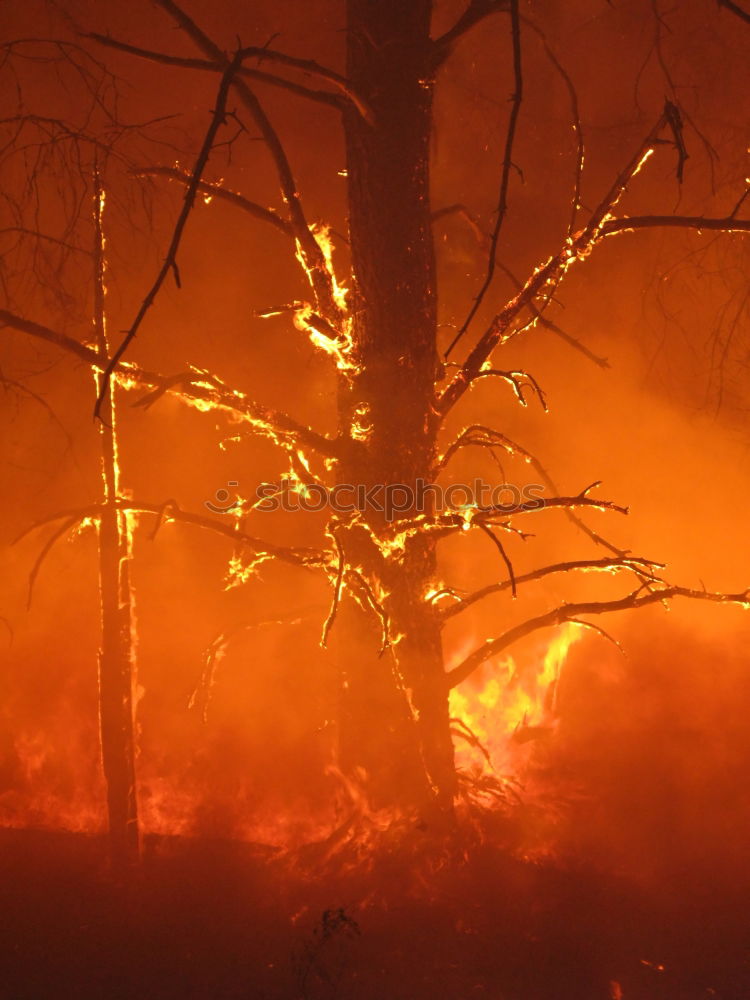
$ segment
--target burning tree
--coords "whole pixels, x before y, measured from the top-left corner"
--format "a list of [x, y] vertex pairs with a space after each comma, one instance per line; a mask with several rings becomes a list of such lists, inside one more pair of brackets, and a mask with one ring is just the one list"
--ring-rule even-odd
[[[321, 625], [323, 646], [339, 632], [348, 633], [351, 653], [340, 676], [339, 763], [346, 775], [365, 773], [374, 802], [414, 806], [435, 816], [449, 816], [459, 789], [448, 693], [512, 643], [536, 631], [571, 622], [593, 628], [599, 615], [685, 598], [750, 606], [748, 592], [729, 594], [672, 585], [661, 564], [625, 550], [587, 525], [588, 509], [627, 513], [627, 509], [597, 494], [598, 482], [573, 493], [561, 491], [537, 457], [501, 429], [476, 421], [454, 433], [451, 428], [473, 386], [490, 378], [504, 385], [520, 406], [547, 404], [534, 374], [502, 366], [503, 347], [541, 325], [567, 341], [573, 349], [603, 363], [548, 316], [549, 308], [568, 270], [584, 263], [606, 238], [661, 227], [728, 233], [750, 232], [741, 210], [746, 191], [728, 215], [624, 214], [620, 203], [638, 173], [672, 156], [681, 182], [687, 156], [682, 111], [670, 98], [592, 208], [582, 206], [583, 134], [574, 85], [544, 36], [517, 0], [471, 0], [448, 29], [432, 35], [433, 0], [347, 0], [345, 72], [289, 55], [270, 44], [221, 49], [189, 11], [171, 0], [155, 1], [196, 49], [189, 58], [143, 47], [137, 42], [88, 32], [86, 45], [219, 80], [208, 125], [192, 168], [140, 162], [129, 169], [140, 177], [166, 178], [184, 187], [182, 205], [159, 271], [114, 351], [104, 335], [102, 208], [106, 171], [90, 170], [94, 209], [95, 337], [75, 338], [7, 308], [0, 312], [4, 325], [52, 344], [87, 364], [99, 379], [95, 414], [102, 428], [104, 497], [85, 508], [55, 515], [57, 537], [87, 517], [98, 524], [103, 617], [101, 723], [111, 833], [131, 848], [136, 821], [130, 695], [132, 669], [123, 633], [129, 631], [126, 571], [133, 516], [180, 521], [223, 534], [241, 554], [232, 567], [241, 576], [274, 559], [320, 573], [331, 586], [330, 610]], [[337, 433], [330, 435], [307, 426], [268, 401], [258, 402], [182, 358], [178, 375], [151, 371], [130, 359], [160, 291], [172, 278], [180, 286], [179, 251], [199, 200], [226, 202], [285, 236], [307, 287], [306, 297], [265, 311], [285, 315], [337, 369]], [[330, 513], [324, 535], [304, 547], [283, 545], [247, 531], [244, 519], [272, 497], [245, 499], [219, 518], [182, 510], [174, 501], [129, 498], [117, 481], [114, 402], [126, 392], [148, 407], [168, 393], [207, 413], [231, 416], [242, 435], [260, 436], [276, 444], [288, 461], [287, 485], [300, 496], [326, 496]], [[510, 27], [507, 57], [513, 80], [492, 232], [486, 235], [462, 204], [435, 210], [430, 191], [430, 142], [434, 124], [433, 95], [442, 69], [459, 45], [470, 45], [490, 18], [506, 18]], [[514, 155], [524, 99], [525, 37], [540, 38], [568, 93], [576, 157], [568, 224], [557, 245], [527, 276], [517, 277], [500, 263], [498, 253], [517, 168]], [[334, 233], [308, 216], [284, 142], [256, 93], [256, 84], [282, 89], [340, 114], [345, 138], [349, 231], [334, 255]], [[521, 595], [526, 587], [553, 574], [613, 573], [630, 582], [620, 598], [566, 602], [500, 631], [447, 670], [441, 637], [446, 623], [491, 594]], [[450, 213], [467, 221], [487, 251], [487, 268], [467, 316], [443, 347], [439, 334], [433, 227]], [[542, 493], [501, 503], [474, 496], [458, 506], [440, 504], [435, 486], [444, 481], [454, 458], [469, 447], [504, 455], [533, 470]], [[231, 127], [259, 134], [275, 170], [284, 211], [272, 210], [208, 177], [211, 159]], [[516, 574], [514, 548], [548, 510], [562, 510], [599, 551]], [[481, 533], [496, 553], [503, 578], [473, 593], [459, 594], [440, 579], [439, 543], [463, 531]], [[516, 289], [507, 302], [493, 306], [493, 279], [501, 269], [510, 275]], [[89, 161], [103, 156], [96, 141], [89, 142]]]

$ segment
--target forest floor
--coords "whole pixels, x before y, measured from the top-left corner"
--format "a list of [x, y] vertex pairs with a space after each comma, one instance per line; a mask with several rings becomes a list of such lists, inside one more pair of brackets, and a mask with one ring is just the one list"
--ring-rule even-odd
[[750, 897], [739, 883], [719, 886], [709, 872], [691, 872], [671, 884], [648, 889], [586, 869], [519, 861], [492, 847], [477, 847], [467, 859], [428, 875], [416, 872], [414, 860], [391, 852], [372, 867], [335, 870], [330, 861], [317, 867], [314, 855], [294, 864], [247, 844], [147, 837], [142, 867], [130, 880], [118, 882], [107, 873], [105, 840], [98, 836], [0, 829], [0, 997], [4, 1000], [240, 1000], [470, 1000], [748, 1000], [750, 996]]

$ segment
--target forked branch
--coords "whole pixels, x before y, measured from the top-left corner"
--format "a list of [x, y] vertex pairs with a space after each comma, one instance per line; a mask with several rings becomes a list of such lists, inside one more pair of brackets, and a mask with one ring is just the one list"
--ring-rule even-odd
[[[330, 84], [340, 91], [340, 96], [325, 91], [315, 90], [265, 71], [244, 66], [239, 70], [238, 75], [251, 79], [256, 79], [342, 111], [348, 102], [355, 106], [363, 117], [372, 124], [373, 120], [371, 109], [347, 79], [339, 73], [312, 60], [297, 58], [266, 47], [242, 47], [242, 58], [257, 58], [259, 62], [273, 63], [296, 70]], [[109, 36], [93, 32], [83, 35], [102, 45], [154, 62], [176, 67], [198, 70], [220, 72], [222, 65], [211, 59], [185, 58], [132, 45]]]

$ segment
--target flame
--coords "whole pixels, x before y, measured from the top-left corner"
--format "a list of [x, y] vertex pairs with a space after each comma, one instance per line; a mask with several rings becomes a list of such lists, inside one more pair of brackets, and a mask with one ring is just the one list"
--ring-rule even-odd
[[[449, 706], [456, 737], [456, 756], [457, 767], [466, 770], [494, 771], [503, 775], [515, 775], [522, 768], [528, 745], [553, 733], [556, 726], [558, 684], [562, 668], [572, 645], [581, 637], [581, 631], [575, 623], [565, 623], [545, 649], [537, 650], [532, 664], [509, 655], [498, 663], [491, 676], [484, 675], [484, 682], [471, 688], [468, 683], [450, 691]], [[481, 749], [487, 750], [489, 762]], [[471, 733], [476, 740], [465, 738]]]

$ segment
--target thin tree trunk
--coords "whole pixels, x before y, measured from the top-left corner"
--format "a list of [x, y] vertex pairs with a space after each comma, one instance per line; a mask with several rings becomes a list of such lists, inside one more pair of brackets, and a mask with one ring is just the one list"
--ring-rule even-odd
[[[117, 510], [115, 503], [119, 489], [119, 473], [117, 453], [115, 394], [113, 386], [102, 407], [100, 427], [101, 464], [104, 492], [104, 503], [99, 526], [99, 570], [102, 634], [99, 662], [99, 701], [101, 752], [107, 792], [107, 804], [111, 859], [115, 869], [121, 869], [137, 859], [139, 852], [139, 835], [135, 777], [135, 753], [133, 728], [131, 602], [129, 575], [129, 537], [126, 514]], [[95, 172], [94, 195], [94, 324], [98, 351], [103, 358], [108, 357], [104, 304], [104, 240], [102, 226], [104, 195], [100, 186], [99, 175]]]
[[[346, 120], [350, 234], [353, 274], [353, 338], [357, 372], [351, 380], [341, 380], [340, 415], [342, 433], [350, 438], [349, 455], [340, 470], [341, 481], [356, 484], [409, 484], [416, 492], [418, 480], [429, 481], [434, 460], [437, 426], [432, 405], [437, 364], [435, 274], [429, 191], [429, 149], [432, 108], [432, 84], [429, 65], [430, 0], [348, 0], [348, 76], [375, 112], [373, 126], [352, 110]], [[379, 586], [379, 595], [389, 615], [393, 646], [388, 656], [356, 655], [346, 666], [342, 739], [343, 762], [364, 767], [381, 798], [415, 795], [449, 806], [455, 791], [455, 774], [439, 627], [424, 596], [434, 580], [435, 556], [433, 540], [415, 535], [400, 554], [384, 554], [366, 529], [348, 528], [345, 543], [349, 555]], [[369, 509], [363, 518], [375, 536], [383, 532], [385, 517]]]

